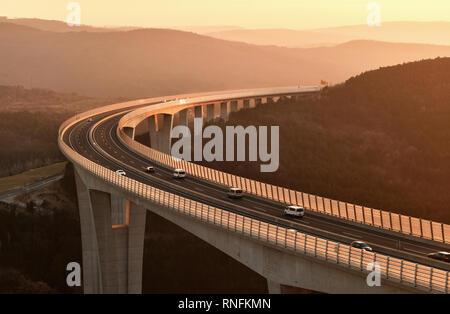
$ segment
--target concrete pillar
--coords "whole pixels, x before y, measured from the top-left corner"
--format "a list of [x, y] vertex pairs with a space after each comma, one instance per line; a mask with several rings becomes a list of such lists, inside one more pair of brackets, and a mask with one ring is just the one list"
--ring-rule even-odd
[[223, 102], [221, 103], [220, 104], [220, 118], [227, 122], [228, 119], [229, 109], [228, 102]]
[[143, 266], [144, 244], [145, 233], [146, 215], [146, 209], [131, 202], [129, 207], [128, 226], [128, 294], [138, 294], [142, 293], [142, 282]]
[[267, 280], [268, 294], [281, 294], [281, 285], [279, 283], [272, 281], [268, 279]]
[[237, 110], [239, 111], [243, 109], [244, 107], [244, 100], [240, 99], [236, 102], [238, 103], [237, 106]]
[[89, 192], [88, 189], [80, 177], [78, 172], [75, 168], [75, 178], [77, 190], [78, 204], [80, 218], [82, 249], [82, 266], [83, 288], [85, 294], [103, 293], [103, 287], [101, 283], [101, 278], [100, 263], [97, 240], [95, 225], [94, 221]]
[[148, 119], [145, 119], [139, 123], [135, 128], [135, 137], [138, 136], [145, 134], [148, 134], [149, 130], [148, 121]]
[[214, 106], [214, 117], [215, 119], [220, 118], [221, 114], [221, 104], [219, 103], [214, 103], [213, 108]]
[[127, 200], [121, 197], [113, 195], [111, 195], [111, 221], [112, 225], [124, 225], [126, 224], [126, 220]]
[[123, 129], [125, 134], [129, 137], [134, 140], [135, 136], [135, 128], [129, 127], [124, 127], [124, 129]]
[[188, 128], [192, 130], [194, 126], [194, 119], [195, 115], [194, 108], [193, 109], [192, 107], [187, 109], [187, 124]]
[[83, 266], [83, 282], [84, 292], [88, 294], [99, 293], [111, 294], [124, 293], [142, 293], [142, 272], [144, 237], [145, 233], [146, 209], [126, 200], [124, 225], [114, 225], [113, 221], [114, 207], [119, 208], [123, 200], [108, 193], [87, 188], [78, 174], [77, 169], [75, 174], [80, 213], [82, 240]]
[[147, 145], [145, 146], [150, 146], [150, 142], [149, 125], [149, 119], [147, 118], [142, 121], [138, 124], [136, 126], [134, 130], [134, 139], [142, 144]]
[[197, 118], [202, 118], [203, 120], [203, 106], [199, 105], [199, 106], [194, 107], [194, 117]]
[[164, 153], [169, 154], [171, 146], [171, 133], [173, 125], [173, 116], [170, 114], [159, 114], [149, 117], [149, 127], [150, 139], [151, 147]]
[[230, 104], [230, 112], [237, 112], [238, 110], [238, 103], [235, 99], [234, 101], [231, 101]]
[[214, 104], [207, 104], [206, 107], [206, 120], [204, 121], [208, 122], [214, 120], [215, 116], [214, 111]]
[[181, 110], [178, 114], [178, 125], [182, 125], [186, 126], [188, 125], [187, 112], [189, 110], [185, 109], [183, 110]]
[[256, 99], [252, 98], [254, 99], [250, 99], [249, 102], [249, 108], [255, 108], [256, 106]]

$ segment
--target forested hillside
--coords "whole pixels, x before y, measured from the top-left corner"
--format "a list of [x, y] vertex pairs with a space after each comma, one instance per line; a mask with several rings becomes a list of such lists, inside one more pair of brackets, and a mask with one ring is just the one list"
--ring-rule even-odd
[[280, 167], [278, 172], [270, 174], [259, 173], [259, 163], [235, 163], [219, 162], [207, 165], [241, 175], [315, 194], [372, 207], [450, 223], [450, 110], [450, 58], [438, 58], [378, 69], [353, 77], [342, 84], [323, 90], [321, 97], [296, 101], [285, 100], [274, 105], [266, 104], [254, 109], [248, 109], [232, 115], [226, 125], [280, 125]]
[[70, 117], [94, 107], [111, 103], [115, 100], [89, 98], [75, 94], [64, 94], [42, 89], [26, 89], [20, 86], [0, 86], [0, 177], [14, 175], [29, 169], [38, 167], [65, 160], [57, 147], [57, 133], [61, 123]]

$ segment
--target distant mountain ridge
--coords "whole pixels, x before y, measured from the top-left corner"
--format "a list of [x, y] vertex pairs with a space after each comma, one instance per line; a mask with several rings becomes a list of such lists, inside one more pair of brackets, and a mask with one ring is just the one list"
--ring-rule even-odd
[[265, 45], [273, 45], [287, 47], [306, 47], [329, 46], [354, 40], [370, 40], [405, 43], [418, 43], [427, 44], [450, 45], [450, 22], [383, 22], [380, 27], [371, 27], [367, 25], [344, 26], [340, 27], [306, 30], [276, 29], [249, 29], [212, 32], [206, 35], [216, 38], [244, 42], [252, 44]]
[[356, 74], [383, 66], [441, 56], [450, 56], [450, 46], [387, 43], [371, 41], [356, 41], [332, 47], [298, 49], [269, 46], [259, 46], [217, 39], [193, 33], [164, 29], [141, 29], [129, 31], [87, 32], [51, 32], [9, 23], [0, 23], [0, 85], [22, 85], [26, 87], [48, 88], [61, 92], [72, 92], [92, 96], [107, 96], [142, 97], [190, 92], [288, 85], [315, 85], [323, 79], [332, 83], [339, 83]]
[[11, 19], [7, 17], [0, 17], [0, 23], [8, 23], [25, 26], [38, 29], [43, 31], [60, 32], [72, 32], [76, 31], [78, 32], [82, 31], [93, 32], [100, 32], [121, 31], [125, 31], [129, 30], [140, 29], [137, 27], [97, 27], [85, 25], [75, 26], [69, 26], [66, 22], [55, 20], [48, 20], [32, 18], [15, 18]]

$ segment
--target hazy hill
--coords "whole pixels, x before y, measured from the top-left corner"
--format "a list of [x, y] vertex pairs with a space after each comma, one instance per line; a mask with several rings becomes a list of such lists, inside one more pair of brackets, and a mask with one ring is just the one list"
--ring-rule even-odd
[[138, 29], [137, 27], [97, 27], [85, 25], [81, 25], [76, 27], [71, 27], [66, 23], [62, 21], [54, 20], [48, 20], [32, 18], [15, 18], [11, 19], [6, 17], [0, 17], [0, 23], [8, 23], [30, 27], [35, 28], [39, 30], [57, 32], [78, 32], [82, 31], [93, 32], [98, 32], [123, 31], [129, 30]]
[[225, 40], [243, 42], [258, 45], [273, 45], [282, 47], [301, 48], [308, 48], [320, 46], [329, 46], [352, 40], [351, 36], [342, 35], [330, 36], [329, 34], [312, 31], [295, 30], [287, 29], [238, 29], [236, 30], [232, 30], [218, 31], [205, 34], [212, 37]]
[[263, 105], [256, 109], [244, 110], [232, 116], [227, 125], [280, 125], [280, 167], [278, 172], [270, 174], [260, 174], [259, 163], [203, 163], [215, 168], [307, 192], [372, 207], [450, 223], [450, 123], [450, 58], [439, 58], [379, 69], [351, 78], [343, 84], [324, 90], [320, 98], [295, 101], [287, 101], [277, 104], [277, 115], [273, 114], [273, 105]]
[[307, 47], [328, 46], [353, 40], [372, 40], [392, 42], [433, 44], [442, 45], [450, 45], [450, 22], [385, 22], [379, 27], [370, 27], [366, 25], [347, 26], [321, 29], [307, 30], [273, 29], [251, 29], [216, 31], [207, 34], [215, 38], [244, 42], [252, 44], [265, 45], [274, 45], [286, 47]]
[[243, 28], [242, 27], [234, 26], [180, 26], [178, 27], [170, 27], [170, 29], [179, 30], [181, 31], [192, 32], [199, 34], [207, 34], [217, 32], [223, 32], [237, 30], [243, 30]]
[[192, 33], [161, 29], [149, 29], [103, 33], [93, 32], [49, 32], [10, 23], [0, 23], [0, 85], [19, 85], [46, 88], [64, 92], [76, 92], [84, 95], [137, 97], [186, 92], [281, 85], [316, 84], [322, 79], [335, 83], [343, 81], [352, 75], [381, 66], [439, 56], [450, 56], [450, 46], [441, 46], [383, 43], [359, 41], [328, 48], [300, 49], [255, 46], [243, 43], [224, 41]]

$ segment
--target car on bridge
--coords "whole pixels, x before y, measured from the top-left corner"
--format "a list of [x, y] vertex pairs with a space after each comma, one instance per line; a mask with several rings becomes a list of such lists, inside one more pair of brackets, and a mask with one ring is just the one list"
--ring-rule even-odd
[[155, 172], [155, 170], [153, 166], [149, 166], [147, 167], [143, 170], [147, 173], [151, 173]]
[[232, 187], [234, 188], [230, 188], [227, 194], [229, 198], [234, 199], [241, 199], [243, 196], [243, 190], [240, 188], [236, 188]]
[[88, 118], [87, 121], [88, 122], [93, 122], [93, 119], [92, 118]]
[[437, 252], [433, 253], [427, 254], [428, 257], [434, 259], [450, 263], [450, 253], [448, 252]]
[[360, 249], [366, 251], [371, 252], [373, 251], [372, 247], [371, 247], [366, 243], [362, 241], [355, 241], [351, 243], [351, 247]]
[[186, 173], [184, 169], [175, 169], [173, 173], [173, 178], [180, 179], [184, 178], [186, 177]]
[[303, 218], [305, 214], [305, 210], [303, 207], [297, 206], [289, 206], [284, 209], [284, 211], [285, 215], [299, 218]]
[[124, 170], [120, 170], [120, 169], [116, 171], [116, 173], [122, 176], [126, 176], [126, 172]]

